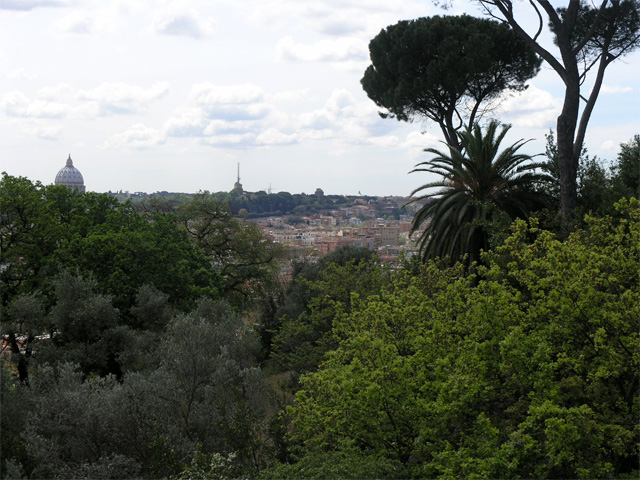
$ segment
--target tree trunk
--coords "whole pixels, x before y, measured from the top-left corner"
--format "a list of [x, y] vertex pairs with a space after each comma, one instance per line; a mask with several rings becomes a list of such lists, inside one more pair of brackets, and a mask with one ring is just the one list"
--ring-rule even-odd
[[570, 229], [572, 222], [574, 213], [577, 203], [577, 172], [579, 160], [578, 156], [574, 155], [574, 135], [576, 123], [574, 120], [575, 116], [565, 114], [563, 108], [563, 113], [557, 118], [557, 138], [558, 160], [560, 187], [560, 199], [561, 221], [562, 229], [566, 232]]
[[[564, 232], [568, 232], [573, 222], [573, 216], [577, 203], [577, 172], [582, 145], [576, 146], [576, 130], [578, 123], [580, 104], [580, 75], [578, 65], [578, 61], [571, 42], [572, 31], [577, 11], [571, 13], [568, 10], [564, 23], [560, 23], [556, 15], [556, 43], [561, 54], [563, 67], [559, 72], [565, 86], [565, 93], [563, 107], [560, 115], [557, 120], [557, 134], [558, 162], [560, 182], [561, 226]], [[551, 11], [551, 7], [547, 5], [547, 11]], [[575, 4], [571, 6], [575, 8]]]

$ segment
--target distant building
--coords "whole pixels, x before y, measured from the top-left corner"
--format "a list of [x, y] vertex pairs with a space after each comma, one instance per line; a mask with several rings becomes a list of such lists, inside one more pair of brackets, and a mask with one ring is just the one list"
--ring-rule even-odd
[[235, 184], [234, 183], [233, 191], [243, 194], [243, 188], [241, 182], [240, 184], [239, 164], [238, 162], [237, 173], [237, 180]]
[[65, 165], [57, 174], [55, 178], [55, 185], [63, 185], [78, 191], [85, 192], [84, 179], [80, 171], [73, 166], [73, 162], [69, 154], [69, 156]]

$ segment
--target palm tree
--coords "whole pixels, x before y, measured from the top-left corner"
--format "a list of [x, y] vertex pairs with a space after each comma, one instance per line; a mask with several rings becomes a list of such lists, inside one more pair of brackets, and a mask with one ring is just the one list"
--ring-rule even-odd
[[[500, 215], [508, 215], [511, 219], [528, 216], [533, 209], [543, 207], [547, 201], [547, 195], [534, 191], [534, 185], [550, 180], [550, 175], [534, 172], [542, 165], [532, 162], [533, 157], [517, 151], [529, 141], [521, 140], [499, 153], [500, 145], [511, 125], [503, 125], [499, 133], [500, 122], [493, 120], [488, 125], [484, 135], [479, 124], [459, 134], [461, 150], [449, 146], [451, 154], [447, 155], [435, 149], [424, 150], [437, 156], [429, 160], [418, 164], [412, 172], [426, 172], [441, 175], [441, 180], [423, 185], [412, 192], [412, 196], [421, 191], [428, 191], [411, 202], [427, 200], [426, 204], [418, 211], [413, 221], [411, 234], [426, 223], [426, 228], [418, 239], [423, 259], [448, 256], [454, 262], [468, 254], [470, 262], [478, 260], [480, 251], [489, 249], [489, 233], [486, 227]], [[435, 193], [432, 188], [440, 188]]]

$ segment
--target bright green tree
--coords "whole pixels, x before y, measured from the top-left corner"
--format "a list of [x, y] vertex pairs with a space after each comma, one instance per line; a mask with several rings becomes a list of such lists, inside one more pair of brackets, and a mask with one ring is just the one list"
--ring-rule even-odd
[[292, 441], [303, 449], [299, 458], [311, 457], [355, 447], [373, 458], [383, 457], [404, 464], [415, 478], [601, 478], [638, 474], [637, 418], [640, 413], [640, 285], [637, 274], [640, 243], [640, 206], [636, 200], [620, 202], [621, 220], [588, 218], [588, 228], [560, 241], [550, 233], [518, 221], [504, 246], [488, 256], [478, 278], [462, 276], [460, 267], [443, 271], [429, 262], [424, 268], [423, 278], [398, 278], [395, 288], [379, 294], [352, 299], [356, 306], [336, 320], [333, 330], [340, 343], [317, 372], [305, 375], [294, 405], [287, 411], [293, 418]]
[[546, 174], [534, 172], [540, 165], [532, 161], [532, 156], [518, 152], [526, 142], [521, 140], [501, 151], [501, 144], [510, 128], [508, 124], [498, 131], [500, 124], [496, 121], [491, 121], [484, 132], [478, 124], [460, 134], [461, 150], [449, 144], [451, 155], [432, 149], [426, 149], [436, 157], [417, 165], [413, 172], [424, 172], [439, 175], [442, 179], [421, 186], [412, 192], [412, 196], [419, 192], [426, 191], [413, 201], [427, 201], [414, 217], [411, 234], [425, 226], [419, 240], [423, 258], [448, 257], [455, 261], [468, 254], [470, 263], [479, 259], [480, 250], [489, 250], [489, 225], [492, 220], [497, 220], [502, 213], [512, 219], [518, 217], [525, 218], [535, 209], [545, 205], [545, 195], [533, 188], [536, 184], [549, 178]]

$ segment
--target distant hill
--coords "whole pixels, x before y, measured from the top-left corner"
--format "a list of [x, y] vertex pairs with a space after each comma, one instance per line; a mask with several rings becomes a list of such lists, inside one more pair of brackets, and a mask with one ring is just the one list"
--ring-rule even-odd
[[[240, 193], [234, 191], [213, 193], [214, 197], [222, 201], [226, 201], [234, 215], [241, 215], [247, 218], [257, 218], [273, 216], [304, 216], [360, 205], [371, 205], [380, 217], [390, 217], [397, 218], [403, 213], [409, 214], [413, 212], [413, 206], [405, 207], [410, 198], [391, 196], [387, 197], [311, 194], [292, 194], [288, 192], [268, 193], [264, 191]], [[164, 191], [150, 194], [139, 192], [132, 194], [110, 193], [122, 201], [130, 200], [137, 207], [142, 209], [163, 210], [168, 211], [189, 200], [193, 194], [169, 192]]]

